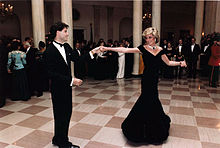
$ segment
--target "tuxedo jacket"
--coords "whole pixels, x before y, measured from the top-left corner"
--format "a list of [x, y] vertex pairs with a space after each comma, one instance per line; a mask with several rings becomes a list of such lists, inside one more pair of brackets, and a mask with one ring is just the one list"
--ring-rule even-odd
[[200, 65], [205, 65], [203, 64], [207, 65], [210, 57], [211, 55], [211, 45], [209, 45], [207, 49], [204, 51], [205, 46], [202, 48], [200, 58]]
[[176, 59], [177, 57], [177, 61], [181, 61], [185, 59], [184, 57], [188, 56], [187, 55], [186, 51], [187, 49], [185, 45], [182, 45], [182, 48], [180, 53], [179, 50], [179, 46], [180, 45], [176, 46], [175, 51], [175, 55], [177, 56]]
[[36, 65], [36, 58], [35, 60], [36, 54], [38, 50], [37, 48], [30, 47], [29, 51], [26, 53], [26, 55], [27, 67], [32, 67], [35, 63]]
[[66, 62], [62, 56], [59, 51], [54, 45], [52, 42], [45, 51], [43, 57], [46, 69], [47, 69], [48, 76], [51, 80], [51, 90], [62, 89], [70, 87], [71, 81], [72, 81], [71, 68], [71, 61], [76, 62], [74, 61], [83, 60], [89, 59], [89, 53], [84, 54], [86, 55], [80, 56], [79, 55], [77, 51], [72, 49], [69, 44], [65, 43], [64, 45], [66, 56], [67, 64]]
[[[125, 53], [125, 76], [130, 75], [133, 71], [134, 57], [134, 53]], [[133, 48], [133, 45], [130, 44], [130, 45], [125, 48]]]
[[198, 58], [198, 56], [201, 52], [200, 48], [198, 44], [195, 44], [193, 51], [192, 53], [191, 46], [192, 45], [188, 46], [187, 53], [188, 61], [191, 62], [197, 62]]

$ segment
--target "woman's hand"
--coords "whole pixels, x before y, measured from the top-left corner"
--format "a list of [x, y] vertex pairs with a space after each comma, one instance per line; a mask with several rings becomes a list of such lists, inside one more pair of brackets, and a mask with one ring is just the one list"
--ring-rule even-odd
[[183, 67], [187, 67], [186, 61], [184, 60], [185, 61], [180, 61], [180, 66]]
[[100, 50], [101, 52], [108, 51], [107, 47], [101, 46], [100, 45]]

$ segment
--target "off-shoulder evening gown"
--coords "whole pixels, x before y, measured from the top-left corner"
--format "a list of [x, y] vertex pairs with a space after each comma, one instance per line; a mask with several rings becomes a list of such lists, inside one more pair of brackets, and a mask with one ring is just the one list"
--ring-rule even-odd
[[142, 78], [141, 85], [141, 94], [127, 117], [123, 122], [121, 126], [123, 132], [129, 141], [136, 142], [144, 142], [150, 144], [161, 144], [168, 138], [169, 134], [170, 123], [171, 121], [169, 117], [165, 114], [158, 96], [158, 78], [160, 65], [162, 62], [161, 55], [165, 54], [164, 50], [162, 50], [155, 56], [145, 49], [143, 45], [140, 45], [138, 48], [142, 54], [143, 60], [145, 67]]

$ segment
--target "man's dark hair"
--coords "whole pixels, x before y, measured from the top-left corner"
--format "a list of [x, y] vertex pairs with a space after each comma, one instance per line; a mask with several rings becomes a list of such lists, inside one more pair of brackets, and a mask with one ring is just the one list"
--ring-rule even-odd
[[44, 42], [42, 41], [40, 41], [38, 45], [39, 49], [44, 48], [46, 46]]
[[31, 39], [30, 37], [25, 37], [25, 41], [27, 41]]
[[113, 40], [111, 39], [109, 39], [108, 42], [109, 43], [113, 44]]
[[218, 41], [219, 43], [220, 39], [220, 33], [216, 33], [214, 39], [214, 41]]
[[19, 47], [21, 47], [21, 43], [17, 41], [13, 41], [11, 44], [11, 49], [12, 51], [17, 50], [18, 50]]
[[123, 39], [127, 42], [131, 43], [130, 39], [128, 38]]
[[56, 38], [56, 33], [57, 31], [61, 31], [65, 28], [66, 28], [70, 27], [68, 25], [64, 23], [59, 21], [60, 22], [58, 22], [54, 24], [50, 27], [50, 39], [54, 40], [55, 36]]

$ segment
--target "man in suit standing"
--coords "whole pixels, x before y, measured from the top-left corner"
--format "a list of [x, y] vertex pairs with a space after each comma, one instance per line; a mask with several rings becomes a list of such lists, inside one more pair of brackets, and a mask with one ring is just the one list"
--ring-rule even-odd
[[97, 48], [92, 50], [84, 56], [79, 56], [70, 46], [67, 42], [68, 38], [68, 32], [67, 30], [69, 26], [62, 22], [58, 22], [51, 26], [50, 30], [50, 34], [53, 41], [48, 47], [44, 53], [44, 57], [46, 69], [47, 69], [48, 75], [51, 81], [51, 94], [53, 107], [54, 119], [54, 136], [52, 140], [52, 143], [60, 148], [78, 148], [80, 147], [69, 142], [68, 135], [69, 124], [72, 112], [72, 85], [78, 86], [82, 84], [82, 80], [75, 78], [71, 76], [71, 61], [76, 61], [82, 58], [86, 59], [93, 58], [93, 54], [98, 52]]
[[201, 53], [199, 45], [195, 43], [196, 40], [193, 36], [191, 39], [191, 44], [188, 48], [188, 55], [187, 53], [188, 62], [187, 66], [189, 71], [188, 76], [189, 78], [193, 77], [194, 79], [196, 78], [197, 64], [199, 54]]
[[[178, 42], [178, 44], [175, 51], [176, 59], [176, 61], [182, 61], [186, 59], [184, 58], [186, 54], [186, 47], [183, 43], [183, 40], [180, 38]], [[181, 78], [183, 70], [183, 67], [180, 66], [176, 66], [175, 69], [175, 76], [178, 76], [176, 77]]]
[[[83, 60], [79, 60], [75, 62], [74, 63], [74, 73], [75, 77], [79, 78], [80, 79], [84, 79], [85, 77], [85, 70], [86, 72], [85, 67], [85, 61]], [[84, 55], [84, 52], [83, 52], [81, 47], [79, 46], [81, 46], [79, 42], [76, 42], [75, 47], [73, 50], [78, 52], [76, 52], [77, 56], [78, 56], [80, 57]]]
[[27, 60], [26, 68], [28, 80], [28, 83], [31, 96], [32, 96], [36, 95], [34, 93], [36, 90], [36, 84], [37, 78], [36, 80], [37, 75], [35, 74], [37, 74], [36, 59], [36, 54], [38, 50], [39, 49], [31, 47], [30, 43], [28, 41], [24, 41], [26, 42], [23, 42], [23, 47], [25, 51], [24, 51], [26, 54], [26, 62]]
[[[133, 69], [134, 59], [134, 53], [125, 53], [125, 78], [131, 78], [132, 76]], [[125, 40], [125, 47], [127, 48], [131, 48], [134, 46], [130, 43], [132, 42], [127, 38]]]
[[212, 47], [211, 38], [209, 37], [203, 42], [205, 43], [201, 45], [201, 51], [200, 60], [201, 76], [208, 77], [209, 71], [209, 69], [208, 62], [211, 55], [211, 45]]
[[8, 50], [6, 46], [4, 45], [7, 43], [4, 43], [3, 39], [0, 39], [0, 108], [4, 106], [6, 101], [6, 97], [7, 93], [6, 95], [7, 89], [6, 91], [7, 86], [6, 88], [8, 82], [7, 81], [7, 68], [8, 54]]

